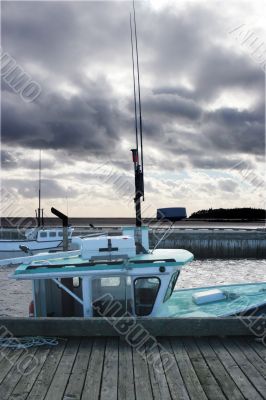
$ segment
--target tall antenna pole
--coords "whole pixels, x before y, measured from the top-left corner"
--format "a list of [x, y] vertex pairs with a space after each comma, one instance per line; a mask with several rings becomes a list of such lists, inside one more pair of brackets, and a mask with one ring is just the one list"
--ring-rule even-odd
[[[142, 174], [144, 174], [143, 155], [143, 148], [142, 129], [142, 112], [141, 101], [140, 82], [139, 62], [138, 49], [138, 43], [137, 30], [136, 17], [135, 8], [135, 4], [134, 0], [133, 1], [134, 20], [135, 36], [136, 58], [137, 64], [137, 69], [138, 87], [138, 91], [139, 111], [139, 118], [140, 136], [141, 156], [141, 168]], [[143, 202], [144, 200], [144, 178], [143, 180]]]
[[132, 27], [132, 23], [131, 12], [130, 15], [130, 25], [131, 41], [131, 45], [132, 61], [132, 65], [133, 81], [134, 99], [134, 104], [135, 120], [135, 124], [136, 142], [136, 149], [138, 152], [138, 129], [137, 114], [137, 110], [136, 91], [135, 72], [134, 49], [133, 48], [133, 36]]
[[[144, 201], [144, 191], [143, 168], [143, 154], [142, 131], [142, 120], [141, 107], [140, 84], [139, 69], [138, 54], [137, 33], [134, 0], [133, 0], [134, 22], [134, 30], [135, 48], [137, 67], [138, 86], [139, 124], [139, 133], [138, 130], [138, 120], [136, 88], [135, 66], [135, 62], [133, 41], [132, 19], [130, 13], [130, 21], [131, 43], [133, 78], [134, 99], [135, 119], [136, 143], [136, 148], [131, 150], [133, 159], [135, 176], [135, 196], [134, 198], [136, 214], [136, 227], [141, 227], [142, 223], [141, 212], [141, 197]], [[139, 143], [140, 138], [141, 154], [141, 165], [139, 159], [138, 147]]]
[[41, 150], [40, 148], [39, 155], [39, 188], [38, 193], [39, 197], [38, 208], [38, 225], [40, 228], [41, 224], [41, 170], [42, 166], [41, 161]]

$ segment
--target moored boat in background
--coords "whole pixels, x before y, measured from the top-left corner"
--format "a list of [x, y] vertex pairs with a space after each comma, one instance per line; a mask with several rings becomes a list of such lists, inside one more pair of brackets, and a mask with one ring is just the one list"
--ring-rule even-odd
[[[25, 231], [25, 238], [15, 240], [13, 239], [0, 239], [0, 259], [4, 259], [11, 258], [20, 257], [26, 254], [30, 255], [38, 253], [44, 251], [58, 251], [62, 249], [63, 239], [63, 231], [61, 227], [55, 228], [37, 227], [39, 228], [32, 228]], [[72, 235], [75, 228], [70, 227], [68, 229], [68, 238], [70, 244], [71, 242]]]

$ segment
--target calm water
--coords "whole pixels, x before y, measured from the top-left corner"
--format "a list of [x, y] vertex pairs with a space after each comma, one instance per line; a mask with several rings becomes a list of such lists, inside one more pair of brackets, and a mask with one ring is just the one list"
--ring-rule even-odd
[[[266, 260], [240, 259], [242, 260], [209, 260], [195, 261], [183, 268], [178, 282], [176, 288], [184, 288], [205, 286], [212, 285], [240, 283], [246, 283], [266, 281]], [[31, 299], [31, 282], [27, 281], [17, 281], [8, 279], [8, 275], [13, 272], [16, 268], [0, 268], [0, 316], [28, 316], [28, 305]]]
[[266, 259], [261, 260], [247, 259], [235, 260], [196, 260], [183, 268], [177, 284], [177, 288], [197, 287], [223, 284], [246, 283], [266, 281]]

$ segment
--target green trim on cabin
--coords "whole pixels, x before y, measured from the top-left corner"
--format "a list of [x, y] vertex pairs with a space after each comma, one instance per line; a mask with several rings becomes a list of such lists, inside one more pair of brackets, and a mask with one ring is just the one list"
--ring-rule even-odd
[[[18, 275], [27, 274], [27, 275], [45, 273], [49, 272], [50, 273], [74, 272], [95, 271], [108, 271], [125, 269], [134, 269], [153, 268], [161, 265], [168, 267], [182, 266], [192, 261], [194, 257], [191, 253], [185, 250], [173, 249], [156, 249], [153, 253], [147, 254], [143, 254], [130, 258], [126, 263], [114, 265], [100, 264], [93, 266], [79, 267], [72, 264], [81, 264], [89, 262], [81, 258], [81, 256], [76, 256], [60, 258], [48, 260], [37, 260], [30, 263], [20, 265], [15, 271], [14, 276]], [[163, 259], [169, 259], [172, 258], [176, 259], [180, 257], [180, 261], [163, 261]], [[53, 268], [52, 265], [64, 265], [64, 268]], [[31, 269], [27, 270], [28, 267], [35, 265], [37, 269]], [[134, 261], [144, 261], [136, 265]], [[150, 261], [155, 261], [159, 258], [158, 264]], [[49, 268], [45, 268], [45, 263], [49, 264]], [[42, 267], [41, 263], [44, 263]], [[41, 268], [37, 268], [38, 265]]]

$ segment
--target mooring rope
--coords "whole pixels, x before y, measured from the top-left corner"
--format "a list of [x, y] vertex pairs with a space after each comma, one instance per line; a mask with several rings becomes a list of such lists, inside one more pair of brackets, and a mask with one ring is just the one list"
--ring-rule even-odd
[[25, 349], [37, 346], [44, 346], [46, 345], [51, 346], [55, 346], [59, 343], [57, 338], [47, 337], [23, 337], [19, 338], [10, 337], [6, 338], [0, 338], [0, 347], [2, 348], [21, 349]]

